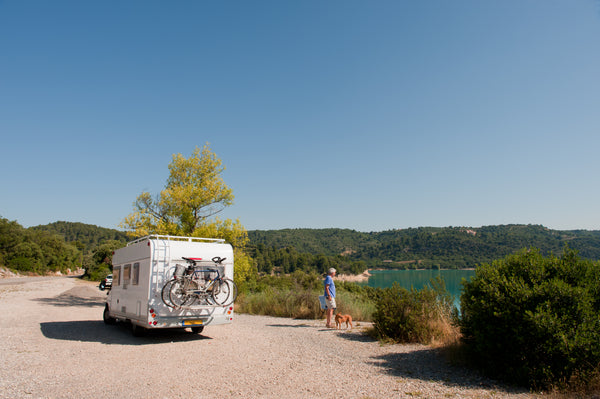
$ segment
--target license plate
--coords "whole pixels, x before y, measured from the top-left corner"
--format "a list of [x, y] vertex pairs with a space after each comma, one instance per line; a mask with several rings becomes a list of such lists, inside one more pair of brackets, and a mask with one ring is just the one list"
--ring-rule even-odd
[[183, 326], [201, 325], [203, 324], [203, 320], [184, 320], [183, 322]]

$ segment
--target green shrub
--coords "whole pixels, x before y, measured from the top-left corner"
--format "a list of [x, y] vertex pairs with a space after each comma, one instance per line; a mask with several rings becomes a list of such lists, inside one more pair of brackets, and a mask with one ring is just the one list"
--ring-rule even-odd
[[566, 248], [561, 257], [550, 256], [545, 259], [538, 250], [525, 250], [501, 260], [479, 267], [474, 278], [465, 284], [461, 300], [461, 316], [460, 323], [466, 350], [475, 364], [492, 376], [536, 388], [565, 385], [574, 377], [584, 381], [594, 374], [600, 361], [600, 303], [599, 264], [580, 259], [575, 252]]
[[431, 344], [440, 341], [445, 341], [450, 336], [455, 336], [456, 328], [451, 324], [456, 311], [454, 307], [451, 295], [446, 291], [442, 278], [432, 279], [432, 287], [426, 287], [421, 290], [408, 290], [401, 287], [396, 283], [390, 288], [380, 290], [376, 303], [376, 310], [373, 315], [374, 327], [377, 336], [381, 339], [398, 342]]

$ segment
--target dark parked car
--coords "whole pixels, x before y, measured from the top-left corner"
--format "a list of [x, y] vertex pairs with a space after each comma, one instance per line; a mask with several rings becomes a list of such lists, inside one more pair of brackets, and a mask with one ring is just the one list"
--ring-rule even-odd
[[100, 290], [110, 289], [112, 286], [112, 282], [113, 278], [112, 273], [105, 278], [101, 280], [99, 287]]

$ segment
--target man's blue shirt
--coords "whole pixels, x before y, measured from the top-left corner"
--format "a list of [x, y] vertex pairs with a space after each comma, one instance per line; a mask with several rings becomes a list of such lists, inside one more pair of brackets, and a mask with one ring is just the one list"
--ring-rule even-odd
[[329, 291], [332, 297], [335, 297], [336, 295], [336, 291], [334, 282], [331, 276], [329, 275], [327, 275], [324, 281], [324, 295], [326, 296], [328, 295], [327, 292], [326, 286], [329, 285]]

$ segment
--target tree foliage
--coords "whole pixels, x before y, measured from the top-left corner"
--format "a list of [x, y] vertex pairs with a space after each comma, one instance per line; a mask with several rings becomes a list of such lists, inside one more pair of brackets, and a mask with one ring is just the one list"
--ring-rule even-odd
[[314, 271], [320, 273], [324, 273], [331, 267], [336, 268], [338, 273], [353, 274], [359, 274], [366, 270], [368, 265], [363, 261], [354, 261], [345, 257], [340, 255], [332, 256], [321, 253], [298, 252], [294, 247], [277, 248], [272, 246], [270, 247], [260, 243], [255, 245], [249, 244], [248, 251], [254, 260], [258, 271], [265, 274], [278, 273], [288, 274], [300, 270], [307, 272]]
[[149, 192], [142, 192], [137, 198], [134, 204], [134, 211], [123, 220], [120, 226], [126, 229], [130, 235], [139, 237], [154, 234], [215, 238], [223, 238], [234, 246], [235, 256], [236, 279], [243, 280], [253, 273], [252, 263], [244, 249], [248, 241], [247, 231], [238, 220], [222, 219], [214, 216], [233, 203], [234, 198], [232, 190], [227, 186], [220, 174], [226, 169], [219, 158], [212, 152], [207, 144], [201, 149], [197, 147], [188, 159], [180, 154], [174, 154], [171, 162], [168, 167], [169, 175], [164, 189], [154, 199]]
[[[600, 231], [561, 231], [548, 229], [541, 226], [518, 225], [490, 226], [478, 228], [421, 228], [364, 233], [346, 229], [290, 229], [246, 232], [238, 221], [214, 219], [215, 223], [202, 225], [196, 232], [196, 236], [221, 237], [230, 242], [239, 242], [237, 236], [246, 237], [246, 253], [236, 257], [236, 275], [250, 275], [257, 270], [268, 274], [272, 272], [289, 273], [300, 270], [322, 273], [330, 267], [336, 268], [339, 272], [358, 274], [368, 268], [376, 267], [405, 268], [457, 268], [472, 267], [500, 259], [525, 247], [538, 247], [543, 254], [559, 253], [567, 242], [571, 248], [577, 250], [583, 259], [600, 260]], [[127, 240], [125, 232], [81, 223], [57, 222], [47, 225], [33, 227], [29, 229], [49, 231], [60, 235], [83, 252], [85, 259], [107, 240], [115, 240], [125, 244]]]
[[101, 227], [94, 225], [72, 222], [59, 221], [47, 225], [43, 225], [32, 227], [29, 230], [41, 232], [47, 232], [61, 237], [70, 244], [76, 247], [82, 254], [81, 256], [82, 260], [81, 265], [84, 269], [84, 278], [91, 280], [99, 280], [105, 277], [112, 272], [112, 267], [111, 260], [113, 251], [126, 245], [127, 239], [127, 233], [120, 231]]
[[66, 243], [62, 237], [50, 232], [24, 228], [15, 221], [0, 218], [0, 265], [19, 271], [40, 274], [51, 272], [65, 272], [77, 269], [81, 264], [81, 253], [76, 246]]
[[112, 272], [112, 257], [115, 250], [124, 246], [123, 242], [115, 240], [107, 240], [95, 248], [94, 251], [86, 255], [84, 259], [84, 270], [85, 268], [84, 278], [96, 281], [100, 280]]
[[122, 231], [76, 222], [58, 221], [50, 224], [31, 227], [30, 230], [46, 231], [63, 237], [65, 241], [78, 247], [78, 249], [83, 250], [84, 254], [89, 254], [95, 251], [97, 247], [110, 240], [118, 241], [125, 245], [128, 239], [127, 234]]
[[426, 227], [365, 233], [346, 229], [291, 229], [260, 231], [249, 231], [250, 243], [257, 248], [259, 252], [294, 248], [298, 253], [322, 254], [328, 257], [343, 256], [346, 262], [364, 261], [368, 267], [411, 268], [441, 268], [450, 269], [473, 268], [480, 264], [500, 259], [525, 247], [538, 247], [543, 254], [560, 253], [566, 242], [584, 258], [594, 260], [600, 259], [600, 231], [586, 231], [582, 230], [566, 231], [553, 230], [537, 225], [501, 225], [476, 228], [466, 227], [446, 227], [442, 228]]
[[169, 174], [165, 187], [154, 200], [149, 192], [142, 192], [137, 198], [134, 204], [134, 212], [124, 219], [120, 226], [130, 231], [132, 236], [144, 236], [150, 234], [157, 234], [191, 236], [200, 228], [206, 228], [209, 219], [233, 203], [234, 196], [223, 180], [221, 174], [225, 169], [220, 158], [219, 160], [206, 144], [201, 150], [197, 147], [188, 159], [179, 154], [174, 154], [172, 161], [168, 166]]

